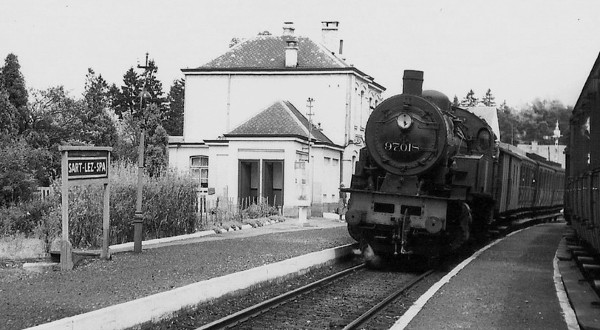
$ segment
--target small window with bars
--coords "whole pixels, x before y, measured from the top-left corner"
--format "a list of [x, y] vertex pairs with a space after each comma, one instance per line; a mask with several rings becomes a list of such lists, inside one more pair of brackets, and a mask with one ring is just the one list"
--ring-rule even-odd
[[208, 160], [209, 160], [208, 156], [191, 156], [190, 159], [190, 171], [193, 176], [198, 182], [201, 188], [208, 188]]

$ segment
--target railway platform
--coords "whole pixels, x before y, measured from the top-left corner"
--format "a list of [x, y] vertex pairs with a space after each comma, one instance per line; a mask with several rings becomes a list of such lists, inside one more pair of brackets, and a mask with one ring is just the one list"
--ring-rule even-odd
[[119, 246], [111, 260], [92, 259], [82, 260], [72, 271], [59, 271], [57, 267], [43, 267], [36, 272], [29, 269], [0, 267], [0, 329], [13, 330], [31, 327], [35, 329], [123, 329], [130, 328], [180, 309], [191, 300], [194, 304], [212, 300], [235, 291], [242, 291], [253, 285], [291, 275], [317, 264], [333, 261], [341, 253], [339, 248], [348, 248], [355, 241], [348, 236], [345, 223], [335, 218], [312, 218], [304, 222], [293, 218], [281, 222], [271, 223], [267, 225], [205, 236], [158, 240], [153, 242], [144, 241], [142, 254], [131, 253], [132, 246]]
[[[120, 321], [143, 311], [154, 311], [166, 301], [181, 301], [188, 293], [200, 290], [204, 296], [209, 288], [229, 288], [234, 285], [242, 285], [258, 276], [255, 271], [262, 270], [271, 276], [277, 271], [291, 271], [307, 263], [316, 263], [319, 258], [333, 258], [333, 256], [315, 256], [312, 252], [352, 242], [347, 236], [344, 222], [334, 219], [315, 218], [303, 223], [295, 219], [258, 228], [230, 232], [225, 235], [214, 235], [148, 244], [141, 255], [117, 253], [111, 261], [98, 261], [69, 272], [49, 272], [37, 275], [0, 281], [0, 303], [3, 307], [0, 317], [7, 329], [18, 329], [39, 324], [39, 329], [72, 328], [87, 328], [91, 324], [109, 324], [105, 328], [119, 328]], [[582, 297], [594, 292], [582, 290], [581, 274], [574, 270], [573, 260], [569, 260], [565, 236], [570, 228], [563, 222], [538, 225], [513, 233], [474, 255], [450, 273], [446, 279], [439, 282], [399, 319], [392, 329], [577, 329], [599, 329], [600, 310]], [[24, 323], [22, 317], [23, 313], [33, 316]], [[562, 291], [562, 282], [567, 286], [567, 292]], [[81, 299], [83, 292], [92, 292]], [[33, 295], [22, 294], [27, 291], [36, 293]], [[79, 327], [77, 322], [87, 325]]]
[[[397, 321], [392, 329], [598, 329], [600, 322], [600, 309], [591, 300], [594, 294], [591, 289], [583, 289], [588, 283], [581, 281], [582, 276], [570, 258], [565, 242], [565, 236], [570, 228], [563, 222], [554, 222], [531, 227], [516, 232], [489, 245], [485, 250], [481, 250], [457, 267], [427, 292]], [[582, 300], [584, 295], [589, 296], [588, 301]]]

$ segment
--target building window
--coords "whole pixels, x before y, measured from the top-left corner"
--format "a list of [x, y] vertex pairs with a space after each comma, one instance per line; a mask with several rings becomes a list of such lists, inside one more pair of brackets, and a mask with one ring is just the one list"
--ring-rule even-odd
[[193, 176], [198, 182], [201, 188], [208, 188], [208, 160], [209, 160], [208, 156], [191, 156], [190, 159], [190, 171]]

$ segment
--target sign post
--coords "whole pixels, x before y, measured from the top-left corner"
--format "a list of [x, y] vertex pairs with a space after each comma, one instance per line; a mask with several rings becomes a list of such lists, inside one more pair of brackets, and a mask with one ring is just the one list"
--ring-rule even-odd
[[111, 147], [69, 146], [59, 146], [62, 158], [61, 166], [62, 188], [62, 226], [61, 257], [60, 262], [62, 270], [69, 270], [73, 268], [72, 255], [72, 246], [69, 239], [68, 202], [69, 187], [74, 185], [95, 184], [103, 184], [103, 244], [101, 254], [101, 258], [106, 259], [110, 258], [108, 249], [110, 216], [109, 211], [109, 196], [110, 190], [109, 179], [110, 159]]

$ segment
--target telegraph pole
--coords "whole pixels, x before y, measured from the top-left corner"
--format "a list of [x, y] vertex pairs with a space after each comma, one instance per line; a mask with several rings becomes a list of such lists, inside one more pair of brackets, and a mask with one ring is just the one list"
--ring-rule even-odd
[[138, 152], [138, 172], [137, 195], [135, 216], [133, 221], [134, 227], [134, 253], [138, 253], [142, 252], [143, 215], [142, 210], [143, 186], [144, 158], [145, 130], [145, 117], [143, 113], [143, 99], [148, 96], [148, 92], [146, 90], [147, 76], [147, 72], [150, 67], [148, 64], [148, 53], [146, 54], [145, 66], [138, 65], [137, 67], [144, 70], [144, 83], [141, 91], [140, 92], [140, 129], [140, 138]]
[[308, 161], [310, 164], [310, 157], [312, 134], [312, 116], [315, 114], [312, 111], [314, 99], [310, 97], [307, 100], [307, 104], [308, 112], [307, 114], [309, 122], [308, 132], [309, 130], [308, 141]]
[[[308, 130], [309, 134], [308, 135], [308, 168], [309, 190], [309, 206], [312, 206], [313, 196], [313, 168], [314, 164], [311, 160], [311, 155], [312, 133], [312, 117], [314, 114], [312, 111], [314, 99], [310, 96], [307, 100], [307, 106], [308, 110], [307, 114], [308, 118], [308, 126], [309, 124]], [[309, 214], [313, 212], [311, 210]]]

